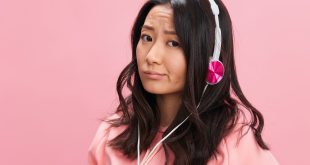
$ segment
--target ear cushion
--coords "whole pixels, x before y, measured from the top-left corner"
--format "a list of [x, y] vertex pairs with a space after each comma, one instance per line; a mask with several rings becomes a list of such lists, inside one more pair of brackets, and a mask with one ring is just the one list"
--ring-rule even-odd
[[219, 83], [222, 79], [224, 75], [224, 66], [222, 62], [218, 60], [214, 60], [210, 61], [208, 68], [208, 73], [206, 77], [206, 82], [209, 84], [213, 85]]

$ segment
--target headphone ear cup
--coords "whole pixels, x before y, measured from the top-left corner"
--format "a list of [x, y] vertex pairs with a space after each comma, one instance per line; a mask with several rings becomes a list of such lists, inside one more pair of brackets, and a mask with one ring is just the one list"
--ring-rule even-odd
[[222, 62], [218, 60], [211, 60], [208, 67], [208, 74], [206, 76], [206, 82], [209, 84], [214, 85], [220, 82], [222, 79], [224, 75], [224, 66]]

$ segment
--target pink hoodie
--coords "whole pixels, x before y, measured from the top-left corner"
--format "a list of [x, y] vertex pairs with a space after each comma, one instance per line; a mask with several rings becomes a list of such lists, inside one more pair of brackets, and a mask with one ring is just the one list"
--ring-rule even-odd
[[[248, 130], [249, 126], [245, 126], [242, 130], [242, 134], [246, 134], [238, 141], [238, 137], [240, 137], [240, 127], [223, 139], [218, 147], [218, 151], [217, 158], [213, 157], [209, 160], [208, 165], [277, 165], [279, 164], [270, 151], [264, 150], [260, 148], [255, 140], [254, 135], [251, 129]], [[89, 145], [88, 159], [89, 165], [136, 165], [138, 160], [130, 160], [125, 157], [121, 152], [113, 149], [110, 146], [106, 145], [107, 141], [111, 140], [121, 133], [126, 127], [125, 126], [117, 127], [112, 127], [106, 122], [102, 122], [98, 129], [96, 134], [90, 146]], [[166, 159], [164, 149], [161, 145], [155, 152], [154, 156], [149, 160], [148, 165], [160, 165], [165, 163]], [[153, 142], [148, 150], [141, 153], [140, 157], [142, 165], [145, 163], [145, 156], [162, 137], [163, 132], [166, 128], [160, 128]], [[169, 155], [169, 163], [173, 164], [174, 157], [172, 151], [168, 149]], [[118, 114], [114, 114], [107, 119], [118, 118], [119, 116]]]

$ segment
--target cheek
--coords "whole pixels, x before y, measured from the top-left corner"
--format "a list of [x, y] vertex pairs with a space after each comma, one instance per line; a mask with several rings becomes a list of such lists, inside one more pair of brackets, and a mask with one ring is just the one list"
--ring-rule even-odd
[[185, 57], [183, 53], [181, 53], [171, 58], [167, 59], [167, 68], [168, 70], [171, 74], [171, 80], [175, 82], [176, 83], [184, 82], [186, 77], [186, 70], [187, 68], [186, 61]]
[[136, 54], [137, 62], [138, 66], [140, 66], [143, 58], [143, 52], [142, 47], [140, 41], [139, 41], [137, 46], [136, 49]]

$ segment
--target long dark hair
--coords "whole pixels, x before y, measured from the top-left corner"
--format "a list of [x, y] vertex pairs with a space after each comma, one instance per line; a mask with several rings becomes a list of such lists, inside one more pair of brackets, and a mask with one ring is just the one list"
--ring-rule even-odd
[[[225, 67], [225, 74], [222, 80], [219, 84], [213, 86], [209, 86], [202, 98], [201, 97], [205, 83], [205, 77], [207, 73], [209, 59], [212, 55], [213, 51], [215, 36], [214, 32], [215, 26], [215, 20], [208, 0], [186, 0], [184, 4], [176, 0], [150, 0], [145, 3], [141, 9], [134, 23], [131, 34], [132, 58], [131, 62], [124, 68], [119, 77], [117, 83], [117, 90], [120, 102], [116, 112], [122, 114], [120, 119], [110, 121], [113, 127], [124, 125], [128, 127], [119, 135], [110, 141], [109, 145], [115, 149], [119, 150], [130, 159], [135, 159], [137, 156], [137, 132], [138, 120], [140, 124], [141, 138], [141, 151], [147, 150], [158, 131], [160, 120], [160, 112], [156, 104], [155, 95], [146, 91], [143, 87], [138, 72], [136, 56], [136, 48], [140, 38], [141, 28], [149, 12], [155, 5], [164, 4], [170, 4], [173, 10], [175, 29], [186, 57], [187, 67], [186, 79], [181, 106], [175, 118], [172, 123], [163, 134], [163, 137], [168, 133], [191, 113], [193, 113], [188, 120], [162, 143], [166, 152], [168, 147], [171, 149], [177, 158], [174, 163], [178, 165], [189, 164], [201, 165], [206, 163], [216, 152], [217, 147], [221, 141], [236, 125], [241, 110], [239, 105], [243, 107], [251, 113], [251, 119], [249, 124], [254, 133], [256, 140], [261, 148], [269, 149], [262, 139], [261, 134], [264, 124], [264, 120], [262, 115], [245, 97], [240, 87], [237, 77], [235, 66], [232, 25], [228, 11], [224, 5], [220, 0], [216, 0], [220, 10], [219, 19], [222, 35], [221, 60]], [[125, 85], [132, 93], [128, 96], [124, 96], [122, 92]], [[195, 109], [201, 98], [202, 100], [199, 109]]]

